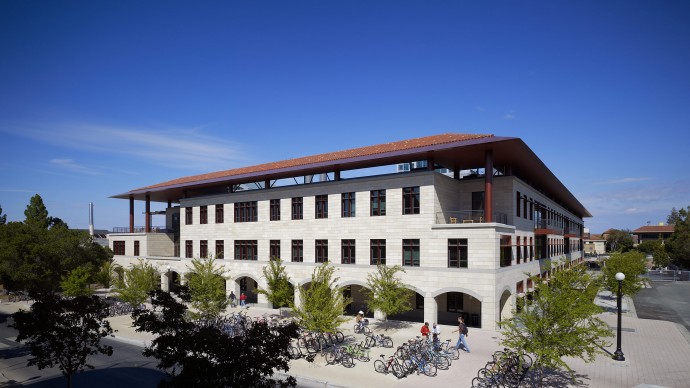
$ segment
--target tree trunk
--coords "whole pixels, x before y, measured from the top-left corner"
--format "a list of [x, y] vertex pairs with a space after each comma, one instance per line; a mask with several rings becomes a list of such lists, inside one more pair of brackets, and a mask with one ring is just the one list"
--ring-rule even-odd
[[71, 374], [66, 374], [67, 386], [67, 388], [72, 388], [72, 374], [70, 373]]

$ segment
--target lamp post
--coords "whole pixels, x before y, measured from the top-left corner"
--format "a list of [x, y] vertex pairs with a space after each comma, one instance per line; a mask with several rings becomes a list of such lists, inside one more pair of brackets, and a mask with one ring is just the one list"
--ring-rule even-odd
[[615, 277], [618, 282], [618, 298], [617, 303], [618, 313], [617, 336], [617, 348], [612, 358], [617, 361], [625, 361], [624, 355], [621, 349], [621, 331], [622, 319], [621, 315], [622, 295], [622, 283], [626, 276], [620, 272], [616, 273]]

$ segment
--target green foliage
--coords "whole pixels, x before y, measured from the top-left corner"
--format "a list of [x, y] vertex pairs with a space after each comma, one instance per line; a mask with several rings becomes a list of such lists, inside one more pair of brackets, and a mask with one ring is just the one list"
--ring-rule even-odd
[[613, 253], [605, 262], [602, 271], [604, 286], [609, 290], [616, 293], [618, 289], [618, 282], [615, 278], [616, 273], [621, 272], [626, 275], [623, 282], [622, 291], [624, 295], [635, 295], [645, 284], [647, 280], [639, 276], [647, 273], [647, 260], [644, 254], [640, 252], [632, 251], [624, 253]]
[[50, 223], [48, 216], [48, 212], [45, 206], [41, 196], [39, 194], [35, 194], [30, 200], [24, 213], [26, 218], [25, 219], [25, 224], [35, 227], [43, 229], [47, 229], [49, 227]]
[[89, 280], [91, 276], [90, 268], [84, 267], [79, 267], [69, 272], [68, 276], [64, 277], [61, 283], [61, 287], [65, 296], [73, 297], [84, 296], [88, 296], [92, 294], [89, 284]]
[[294, 302], [294, 288], [290, 282], [285, 268], [280, 258], [275, 258], [270, 260], [268, 265], [263, 267], [262, 271], [267, 281], [267, 289], [258, 288], [258, 293], [266, 295], [269, 302], [275, 307], [286, 307]]
[[681, 268], [690, 268], [690, 221], [687, 216], [690, 212], [690, 206], [686, 209], [680, 209], [678, 212], [678, 218], [675, 223], [674, 228], [674, 232], [667, 242], [668, 246], [667, 248], [669, 252], [672, 263]]
[[653, 254], [655, 250], [657, 250], [658, 247], [662, 245], [662, 240], [646, 240], [642, 242], [635, 248], [639, 251], [646, 254]]
[[340, 324], [346, 322], [348, 319], [342, 316], [345, 307], [350, 301], [344, 297], [343, 293], [341, 288], [335, 288], [339, 278], [334, 277], [336, 268], [331, 266], [327, 262], [316, 267], [312, 273], [310, 286], [307, 288], [300, 288], [299, 292], [300, 306], [291, 305], [293, 314], [296, 318], [301, 327], [311, 331], [324, 332], [335, 332]]
[[367, 291], [368, 309], [373, 310], [379, 310], [385, 314], [386, 318], [386, 331], [387, 329], [387, 318], [388, 316], [408, 311], [412, 309], [411, 299], [413, 291], [405, 287], [397, 276], [399, 272], [406, 272], [400, 265], [389, 266], [378, 264], [375, 272], [367, 274]]
[[564, 368], [572, 372], [563, 357], [578, 358], [591, 363], [597, 354], [603, 353], [602, 348], [609, 345], [604, 339], [613, 335], [608, 325], [596, 316], [603, 310], [593, 302], [600, 285], [585, 270], [583, 266], [577, 266], [569, 269], [554, 272], [548, 282], [537, 276], [532, 278], [535, 288], [532, 300], [511, 318], [501, 322], [502, 345], [520, 354], [527, 353], [533, 356], [540, 386], [543, 384], [543, 379], [546, 371]]
[[672, 208], [671, 212], [667, 218], [667, 224], [669, 225], [673, 225], [680, 221], [682, 221], [682, 218], [679, 211], [674, 208], [676, 207]]
[[6, 224], [7, 216], [2, 214], [2, 207], [0, 203], [0, 225], [2, 225]]
[[667, 267], [671, 263], [669, 254], [667, 252], [665, 244], [660, 244], [656, 247], [652, 253], [653, 257], [653, 264], [657, 267]]
[[268, 324], [255, 322], [247, 330], [244, 335], [231, 337], [219, 327], [208, 325], [198, 327], [185, 318], [187, 309], [185, 305], [178, 302], [168, 293], [156, 291], [150, 296], [154, 310], [135, 311], [133, 314], [136, 331], [148, 331], [157, 337], [143, 350], [146, 357], [156, 357], [159, 361], [158, 367], [169, 374], [169, 379], [160, 382], [159, 387], [257, 387], [261, 388], [286, 387], [296, 387], [296, 380], [289, 376], [286, 381], [271, 378], [277, 370], [288, 372], [290, 356], [289, 350], [292, 339], [297, 338], [297, 326], [293, 324], [269, 329]]
[[101, 338], [108, 336], [113, 332], [107, 320], [107, 306], [96, 296], [82, 296], [71, 299], [64, 299], [55, 294], [44, 293], [32, 294], [34, 301], [30, 311], [20, 311], [12, 315], [15, 322], [13, 326], [18, 330], [17, 342], [25, 341], [30, 349], [32, 358], [28, 359], [28, 366], [36, 365], [40, 369], [58, 367], [67, 380], [67, 386], [71, 387], [71, 377], [85, 368], [94, 368], [86, 362], [89, 356], [101, 353], [110, 356], [113, 350], [111, 346], [100, 345]]
[[137, 309], [147, 300], [149, 292], [154, 290], [160, 285], [160, 275], [157, 269], [147, 262], [140, 259], [138, 263], [130, 266], [130, 268], [124, 270], [124, 276], [116, 281], [115, 286], [115, 291], [120, 299]]
[[208, 319], [217, 317], [226, 309], [229, 302], [226, 292], [225, 282], [226, 278], [223, 270], [221, 266], [216, 266], [215, 259], [211, 258], [208, 259], [198, 258], [191, 261], [192, 267], [188, 268], [190, 275], [188, 284], [191, 300], [191, 305], [196, 311], [192, 312], [193, 318]]
[[98, 271], [95, 275], [95, 281], [101, 285], [106, 288], [110, 288], [116, 279], [121, 278], [122, 268], [119, 264], [115, 263], [113, 259], [109, 259], [102, 264]]
[[607, 252], [627, 252], [633, 248], [634, 242], [630, 231], [626, 229], [622, 230], [612, 229], [609, 233], [606, 238], [606, 246]]

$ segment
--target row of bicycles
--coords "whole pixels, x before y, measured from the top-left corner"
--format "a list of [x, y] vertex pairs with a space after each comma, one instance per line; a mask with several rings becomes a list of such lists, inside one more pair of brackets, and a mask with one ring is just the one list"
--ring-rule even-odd
[[478, 371], [478, 376], [472, 380], [472, 388], [514, 388], [518, 387], [531, 367], [533, 362], [532, 358], [528, 355], [524, 353], [520, 354], [505, 348], [503, 351], [498, 351], [493, 354], [491, 359], [483, 368]]
[[452, 361], [459, 359], [459, 351], [450, 345], [450, 340], [442, 342], [417, 337], [398, 347], [393, 355], [389, 356], [381, 354], [379, 359], [374, 362], [374, 368], [377, 372], [385, 374], [392, 374], [398, 378], [404, 378], [413, 373], [425, 375], [431, 377], [436, 376], [438, 370], [446, 370], [450, 368]]

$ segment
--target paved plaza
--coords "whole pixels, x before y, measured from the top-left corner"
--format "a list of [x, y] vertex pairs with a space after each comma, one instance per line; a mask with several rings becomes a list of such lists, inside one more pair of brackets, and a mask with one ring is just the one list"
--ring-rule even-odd
[[[575, 359], [567, 361], [577, 376], [573, 382], [566, 374], [549, 376], [548, 387], [585, 387], [598, 388], [621, 387], [662, 387], [677, 388], [690, 387], [690, 336], [683, 326], [670, 322], [637, 318], [633, 304], [626, 301], [624, 307], [622, 347], [626, 360], [622, 362], [614, 361], [608, 356], [599, 356], [592, 364]], [[498, 332], [470, 327], [468, 341], [472, 353], [461, 353], [460, 359], [453, 362], [449, 370], [439, 370], [436, 377], [414, 375], [401, 379], [375, 372], [372, 362], [382, 354], [391, 355], [395, 349], [377, 348], [371, 349], [371, 362], [358, 362], [351, 370], [339, 365], [327, 365], [322, 357], [317, 357], [312, 364], [303, 359], [292, 361], [289, 373], [297, 378], [299, 387], [416, 387], [433, 385], [439, 387], [470, 387], [472, 380], [491, 357], [494, 351], [501, 349]], [[152, 334], [136, 332], [132, 327], [129, 315], [110, 318], [117, 339], [142, 346], [153, 339]], [[419, 334], [420, 323], [395, 322], [387, 332], [383, 332], [383, 323], [371, 319], [370, 327], [377, 333], [384, 333], [392, 337], [395, 346]], [[601, 317], [616, 331], [615, 299], [603, 293], [596, 302], [608, 310]], [[365, 336], [352, 334], [353, 321], [342, 325], [346, 338], [358, 342], [363, 341]], [[255, 307], [250, 307], [247, 312], [256, 318], [266, 314], [277, 314], [277, 310]], [[458, 335], [452, 332], [456, 327], [442, 325], [442, 339], [451, 339], [454, 344]], [[20, 303], [1, 303], [0, 308], [1, 312], [12, 312], [27, 305]], [[606, 350], [612, 354], [615, 349], [615, 336]], [[232, 308], [228, 311], [236, 311], [240, 308]]]

